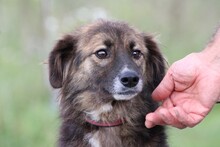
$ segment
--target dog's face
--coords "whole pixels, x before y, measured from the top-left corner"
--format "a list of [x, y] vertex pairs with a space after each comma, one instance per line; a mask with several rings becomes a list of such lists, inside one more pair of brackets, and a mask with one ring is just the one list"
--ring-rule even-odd
[[129, 100], [143, 91], [143, 87], [145, 90], [152, 91], [162, 78], [164, 74], [164, 65], [163, 58], [160, 53], [156, 43], [153, 41], [152, 37], [138, 31], [130, 27], [126, 24], [118, 22], [100, 21], [83, 27], [73, 33], [74, 34], [67, 35], [57, 43], [53, 51], [51, 52], [49, 60], [50, 78], [51, 85], [55, 88], [64, 88], [63, 93], [66, 97], [70, 97], [79, 93], [90, 93], [90, 97], [94, 93], [103, 99], [125, 100]]

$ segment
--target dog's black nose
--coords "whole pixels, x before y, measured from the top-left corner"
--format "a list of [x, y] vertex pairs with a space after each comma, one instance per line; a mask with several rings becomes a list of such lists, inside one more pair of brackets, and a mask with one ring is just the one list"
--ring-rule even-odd
[[134, 72], [129, 72], [131, 71], [123, 73], [120, 77], [120, 82], [126, 87], [130, 88], [134, 87], [138, 84], [139, 80], [139, 79], [138, 75]]

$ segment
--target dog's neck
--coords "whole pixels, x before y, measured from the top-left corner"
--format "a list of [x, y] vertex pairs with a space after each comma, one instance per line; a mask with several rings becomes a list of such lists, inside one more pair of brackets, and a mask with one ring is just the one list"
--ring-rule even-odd
[[123, 119], [119, 119], [111, 122], [97, 121], [93, 120], [89, 118], [86, 118], [86, 122], [93, 125], [100, 127], [113, 127], [122, 125], [124, 123]]

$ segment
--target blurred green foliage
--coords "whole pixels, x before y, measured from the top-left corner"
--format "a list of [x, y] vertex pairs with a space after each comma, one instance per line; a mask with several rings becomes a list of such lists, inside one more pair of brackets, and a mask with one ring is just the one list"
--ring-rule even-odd
[[[202, 50], [208, 42], [218, 25], [220, 17], [220, 0], [201, 1], [197, 0], [192, 1], [188, 0], [171, 0], [167, 1], [163, 0], [110, 0], [106, 1], [98, 0], [92, 0], [88, 1], [84, 0], [78, 1], [67, 0], [63, 1], [53, 0], [0, 0], [0, 63], [0, 147], [49, 147], [55, 146], [58, 134], [59, 122], [56, 99], [48, 83], [47, 69], [47, 65], [43, 64], [46, 59], [56, 40], [65, 33], [71, 31], [76, 27], [87, 22], [93, 21], [98, 18], [103, 18], [121, 20], [125, 21], [141, 30], [154, 34], [160, 40], [160, 44], [162, 51], [167, 58], [170, 64], [190, 53]], [[210, 146], [215, 147], [219, 146], [220, 133], [220, 118], [219, 116], [220, 106], [216, 106], [207, 118], [199, 125], [192, 129], [188, 129], [180, 130], [168, 127], [169, 141], [171, 147], [205, 147]]]

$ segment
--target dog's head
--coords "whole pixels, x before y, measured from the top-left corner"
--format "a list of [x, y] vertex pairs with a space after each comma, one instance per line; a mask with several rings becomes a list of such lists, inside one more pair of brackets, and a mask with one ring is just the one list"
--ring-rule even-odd
[[122, 22], [102, 21], [98, 21], [91, 24], [80, 28], [73, 33], [65, 36], [63, 39], [59, 40], [51, 53], [49, 59], [50, 81], [51, 85], [55, 88], [63, 88], [62, 92], [67, 98], [82, 92], [93, 92], [100, 95], [103, 99], [124, 100], [128, 100], [134, 97], [143, 91], [143, 89], [151, 92], [159, 83], [164, 75], [164, 63], [163, 58], [159, 50], [157, 45], [154, 41], [152, 36], [142, 33]]

